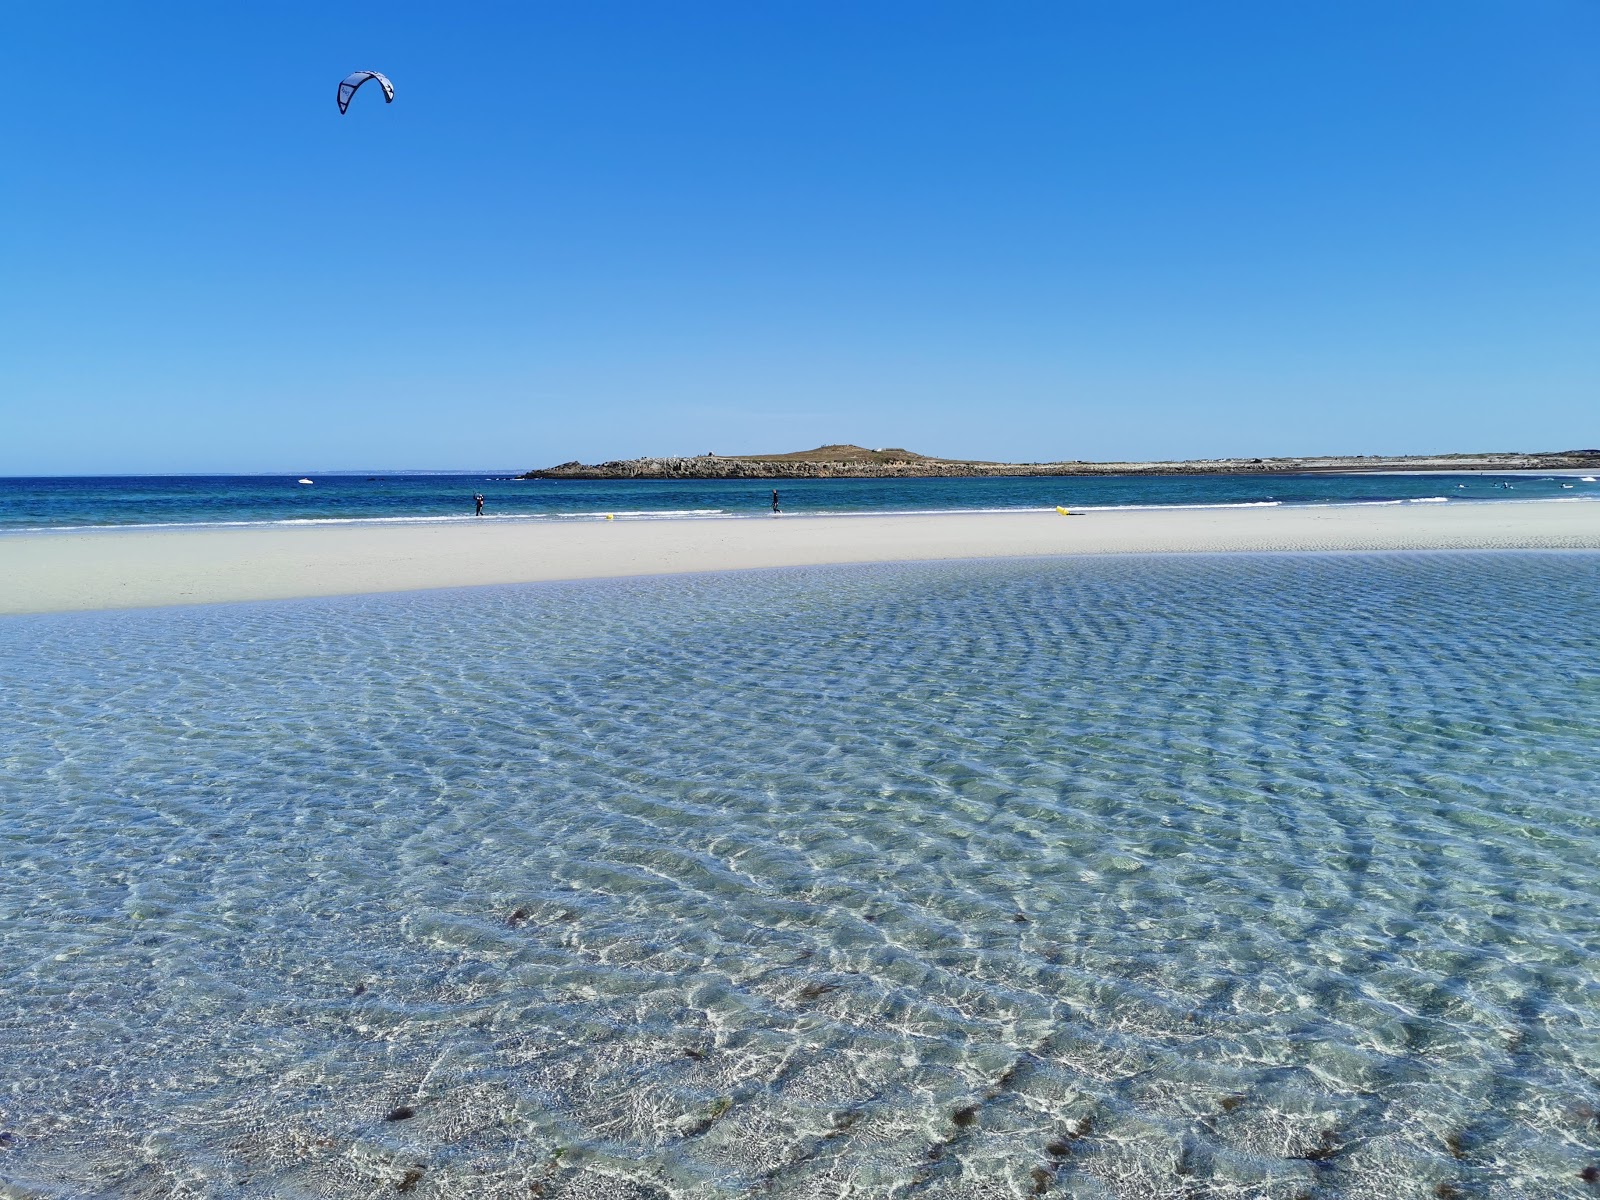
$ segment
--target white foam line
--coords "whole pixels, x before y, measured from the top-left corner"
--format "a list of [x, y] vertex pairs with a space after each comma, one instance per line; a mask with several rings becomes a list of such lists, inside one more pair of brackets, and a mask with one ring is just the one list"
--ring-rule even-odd
[[1284, 502], [1276, 500], [1263, 501], [1196, 504], [1170, 504], [1086, 505], [1082, 506], [1064, 505], [1074, 512], [1127, 511], [1203, 510], [1271, 507], [1280, 507]]
[[724, 509], [692, 509], [688, 510], [624, 510], [577, 512], [558, 512], [546, 515], [558, 519], [604, 519], [608, 517], [617, 518], [658, 518], [733, 516], [739, 514], [733, 514]]
[[1493, 478], [1512, 477], [1529, 478], [1533, 477], [1544, 478], [1576, 476], [1583, 472], [1584, 468], [1556, 468], [1550, 469], [1516, 468], [1456, 469], [1419, 470], [1358, 470], [1319, 472], [1314, 474], [1333, 476], [1389, 476], [1476, 477]]

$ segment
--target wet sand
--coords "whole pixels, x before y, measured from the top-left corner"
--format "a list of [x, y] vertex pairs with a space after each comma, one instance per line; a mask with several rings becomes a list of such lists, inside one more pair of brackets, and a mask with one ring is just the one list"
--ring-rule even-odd
[[1600, 548], [1600, 502], [1482, 502], [1372, 506], [1099, 511], [1065, 518], [1055, 513], [968, 513], [704, 520], [528, 521], [36, 533], [0, 535], [0, 614], [143, 607], [399, 591], [540, 581], [828, 564], [1103, 553], [1465, 549]]

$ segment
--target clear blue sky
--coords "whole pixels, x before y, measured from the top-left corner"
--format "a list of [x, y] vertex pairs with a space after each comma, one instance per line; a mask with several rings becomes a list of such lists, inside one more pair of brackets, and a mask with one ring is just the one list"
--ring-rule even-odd
[[[1600, 5], [1591, 0], [1083, 3], [834, 2], [143, 4], [11, 3], [0, 61], [0, 474], [526, 466], [636, 454], [785, 450], [839, 440], [1005, 460], [1600, 446]], [[355, 68], [384, 70], [398, 89], [390, 107], [369, 87], [341, 118], [335, 84]]]

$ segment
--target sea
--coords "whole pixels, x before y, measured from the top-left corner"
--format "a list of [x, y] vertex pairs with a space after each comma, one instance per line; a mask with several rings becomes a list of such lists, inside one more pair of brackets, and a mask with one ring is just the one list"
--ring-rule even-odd
[[[811, 568], [0, 619], [0, 1197], [413, 1197], [572, 1200], [1156, 1198], [1572, 1200], [1600, 1172], [1600, 553], [1553, 551], [1120, 556]], [[526, 516], [583, 511], [627, 486], [362, 479], [66, 483], [28, 521], [304, 520], [430, 514], [479, 489]], [[1438, 478], [966, 481], [1000, 507], [1063, 501], [1324, 503], [1454, 497]], [[957, 495], [945, 481], [781, 486], [799, 511]], [[750, 485], [643, 485], [633, 510], [761, 507]]]
[[770, 515], [771, 490], [777, 487], [784, 514], [800, 516], [911, 512], [1145, 508], [1355, 504], [1458, 503], [1489, 501], [1600, 499], [1600, 484], [1593, 473], [1571, 472], [1387, 474], [1383, 473], [1164, 476], [764, 480], [524, 480], [509, 472], [386, 473], [369, 472], [304, 475], [0, 478], [0, 533], [68, 528], [449, 521], [474, 519], [474, 493], [483, 494], [487, 520], [725, 518]]

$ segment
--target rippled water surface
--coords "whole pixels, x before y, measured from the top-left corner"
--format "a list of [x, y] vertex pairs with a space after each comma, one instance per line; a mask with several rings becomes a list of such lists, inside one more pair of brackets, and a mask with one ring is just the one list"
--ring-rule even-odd
[[1600, 554], [1098, 558], [833, 569], [0, 620], [0, 1196], [888, 1197], [1571, 1197], [1596, 1193], [1582, 1173], [1600, 1162], [1600, 608]]

